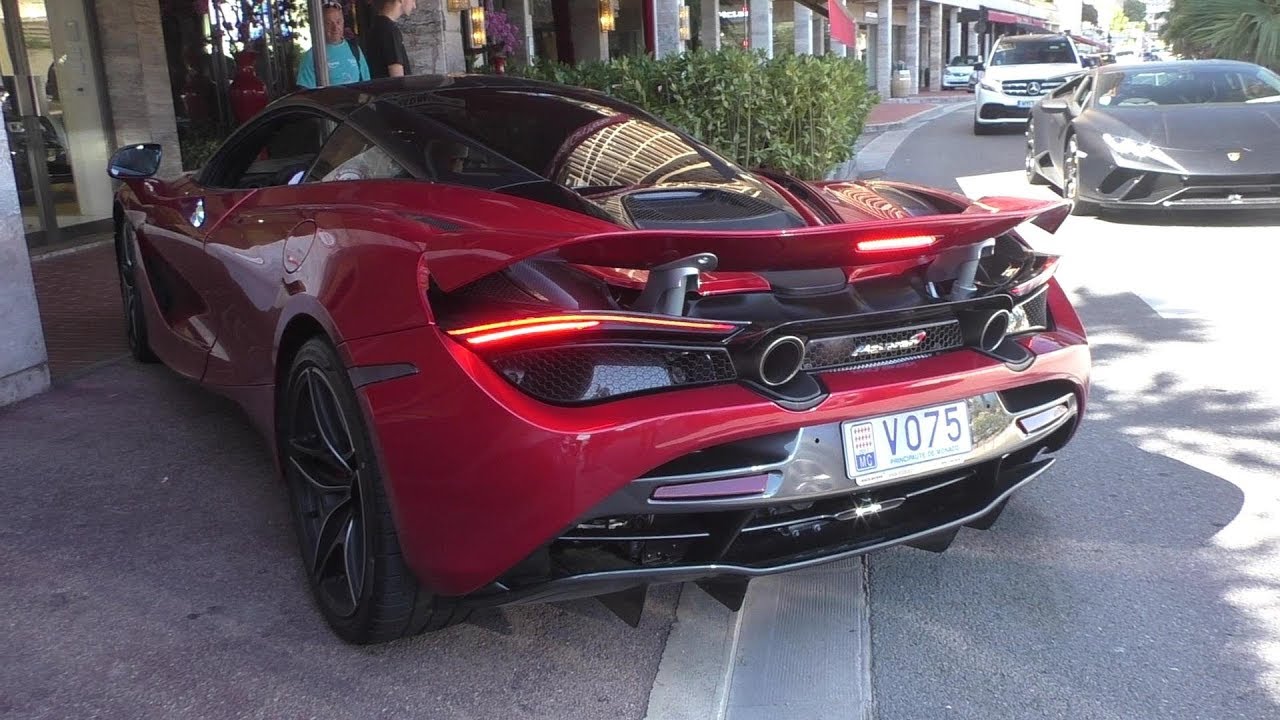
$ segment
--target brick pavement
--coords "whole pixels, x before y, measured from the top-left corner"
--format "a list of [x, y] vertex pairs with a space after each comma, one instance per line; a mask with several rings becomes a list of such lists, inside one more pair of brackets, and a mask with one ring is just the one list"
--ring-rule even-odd
[[65, 254], [32, 257], [32, 268], [38, 304], [48, 352], [50, 372], [56, 382], [97, 363], [126, 355], [128, 351], [112, 243], [104, 242]]
[[924, 112], [934, 109], [937, 105], [926, 103], [881, 103], [874, 106], [871, 110], [866, 121], [867, 126], [901, 122]]

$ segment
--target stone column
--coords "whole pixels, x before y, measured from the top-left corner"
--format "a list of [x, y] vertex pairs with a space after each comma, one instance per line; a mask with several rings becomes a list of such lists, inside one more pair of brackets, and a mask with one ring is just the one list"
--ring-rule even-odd
[[749, 0], [749, 18], [750, 48], [753, 52], [761, 50], [765, 51], [768, 57], [772, 58], [774, 54], [773, 43], [772, 0]]
[[[832, 37], [831, 42], [831, 53], [840, 57], [855, 56], [857, 50], [848, 48], [842, 43]], [[845, 0], [838, 0], [843, 7], [845, 4]]]
[[701, 4], [699, 37], [702, 50], [715, 51], [721, 48], [720, 36], [719, 0], [703, 0]]
[[[108, 137], [114, 147], [141, 142], [158, 142], [165, 148], [159, 175], [165, 176], [180, 173], [182, 168], [165, 44], [160, 40], [162, 32], [159, 3], [141, 0], [93, 3], [97, 24], [102, 67], [111, 69], [104, 76], [113, 137]], [[82, 28], [81, 36], [87, 38], [86, 31]]]
[[947, 59], [943, 62], [949, 62], [950, 58], [956, 56], [965, 54], [963, 51], [963, 40], [961, 32], [961, 27], [959, 19], [959, 8], [950, 8], [948, 11], [950, 22], [950, 46]]
[[944, 60], [942, 42], [943, 35], [942, 30], [944, 19], [943, 6], [936, 2], [929, 5], [930, 40], [929, 45], [929, 86], [931, 91], [940, 91]]
[[683, 52], [686, 44], [679, 38], [679, 12], [683, 4], [682, 0], [654, 0], [653, 5], [655, 17], [651, 19], [654, 23], [655, 29], [655, 57], [662, 57]]
[[[35, 293], [21, 210], [12, 165], [14, 157], [10, 155], [7, 135], [0, 138], [0, 407], [19, 401], [48, 389], [50, 382], [44, 338]], [[26, 154], [16, 157], [19, 162], [27, 162]], [[167, 91], [163, 98], [169, 100]]]
[[876, 82], [878, 91], [883, 98], [890, 98], [893, 73], [893, 42], [892, 35], [893, 13], [893, 0], [879, 0], [877, 26]]
[[910, 81], [909, 94], [914, 95], [919, 93], [920, 63], [921, 58], [920, 49], [920, 31], [921, 27], [920, 8], [921, 0], [907, 0], [906, 36], [905, 49], [906, 56], [905, 60], [910, 74]]
[[532, 0], [507, 0], [506, 5], [508, 18], [511, 22], [520, 32], [521, 46], [510, 60], [523, 64], [528, 64], [532, 60], [533, 42], [533, 24], [531, 14]]
[[592, 61], [607, 61], [609, 57], [609, 49], [607, 33], [601, 32], [599, 28], [599, 3], [595, 0], [570, 0], [570, 19], [575, 62], [579, 64]]
[[794, 26], [795, 30], [794, 45], [795, 54], [813, 54], [814, 37], [813, 32], [813, 14], [811, 10], [795, 1], [794, 6]]
[[404, 16], [398, 21], [412, 68], [413, 74], [438, 74], [464, 71], [468, 69], [462, 43], [462, 18], [460, 12], [448, 12], [445, 0], [425, 0], [418, 4], [412, 13]]

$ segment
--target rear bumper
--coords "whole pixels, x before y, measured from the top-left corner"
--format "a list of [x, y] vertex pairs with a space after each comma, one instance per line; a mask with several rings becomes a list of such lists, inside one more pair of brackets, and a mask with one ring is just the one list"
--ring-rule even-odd
[[[1002, 362], [970, 350], [954, 351], [877, 369], [822, 373], [819, 376], [830, 395], [815, 408], [797, 413], [780, 406], [737, 383], [646, 395], [575, 409], [537, 403], [496, 374], [479, 357], [444, 337], [433, 326], [349, 342], [342, 346], [349, 366], [412, 364], [420, 372], [360, 388], [367, 420], [373, 428], [382, 470], [408, 565], [429, 589], [451, 597], [500, 588], [503, 601], [606, 592], [608, 586], [781, 571], [805, 563], [825, 561], [941, 532], [982, 515], [1025, 478], [1025, 462], [1007, 462], [1025, 448], [1051, 450], [1059, 436], [1064, 442], [1082, 411], [1089, 377], [1089, 350], [1078, 319], [1055, 283], [1049, 293], [1056, 330], [1028, 337], [1022, 343], [1037, 356], [1029, 368], [1017, 372]], [[673, 484], [670, 472], [658, 472], [712, 447], [789, 434], [840, 446], [832, 434], [841, 422], [1036, 386], [1068, 390], [1053, 397], [1072, 396], [1070, 417], [1058, 417], [1055, 427], [1019, 443], [965, 458], [963, 466], [941, 468], [927, 477], [858, 488], [846, 479], [841, 454], [833, 484], [811, 499], [821, 503], [861, 503], [911, 484], [964, 475], [946, 486], [963, 491], [940, 512], [918, 516], [920, 527], [899, 524], [878, 536], [826, 537], [812, 549], [722, 548], [707, 561], [685, 561], [673, 567], [582, 567], [554, 571], [538, 558], [585, 521], [611, 511], [648, 507], [647, 489], [654, 484]], [[728, 503], [734, 517], [742, 511], [797, 504], [804, 475], [798, 462], [789, 481], [783, 466], [768, 471], [778, 473], [773, 495], [738, 499]], [[822, 465], [834, 471], [838, 465], [833, 454]], [[811, 454], [791, 459], [813, 461]]]

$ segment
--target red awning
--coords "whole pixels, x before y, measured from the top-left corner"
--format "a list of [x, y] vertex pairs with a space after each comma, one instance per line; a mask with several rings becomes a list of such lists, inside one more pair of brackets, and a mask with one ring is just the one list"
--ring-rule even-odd
[[1084, 44], [1100, 48], [1104, 48], [1108, 47], [1106, 43], [1099, 42], [1083, 36], [1072, 34], [1071, 37], [1075, 42]]
[[988, 22], [1011, 24], [1029, 25], [1034, 27], [1047, 28], [1047, 23], [1043, 20], [1026, 16], [1006, 12], [991, 10], [986, 10]]

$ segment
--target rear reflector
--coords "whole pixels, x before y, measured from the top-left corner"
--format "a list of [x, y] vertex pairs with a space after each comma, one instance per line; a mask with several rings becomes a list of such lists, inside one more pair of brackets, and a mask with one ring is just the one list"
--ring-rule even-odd
[[914, 249], [928, 247], [937, 242], [936, 236], [908, 236], [902, 237], [860, 241], [856, 243], [856, 249], [861, 252], [870, 252]]
[[769, 475], [752, 476], [661, 486], [653, 492], [652, 498], [656, 500], [692, 500], [730, 497], [763, 494], [768, 488]]

